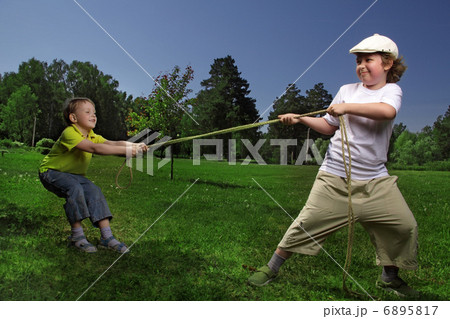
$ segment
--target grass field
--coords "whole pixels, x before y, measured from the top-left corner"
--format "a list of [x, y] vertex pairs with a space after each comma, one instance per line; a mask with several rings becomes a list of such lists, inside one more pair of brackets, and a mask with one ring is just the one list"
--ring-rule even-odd
[[[318, 168], [314, 166], [230, 165], [224, 162], [204, 162], [199, 166], [193, 166], [191, 160], [175, 160], [175, 179], [169, 180], [169, 164], [154, 172], [154, 177], [135, 170], [132, 186], [125, 190], [115, 189], [114, 178], [123, 158], [94, 156], [88, 175], [103, 190], [114, 216], [112, 227], [115, 236], [130, 245], [134, 243], [130, 253], [117, 260], [119, 255], [109, 250], [88, 255], [66, 247], [66, 240], [70, 232], [62, 206], [64, 201], [44, 189], [38, 180], [37, 169], [43, 156], [34, 152], [7, 153], [0, 160], [0, 300], [322, 300], [371, 300], [368, 296], [354, 297], [346, 294], [342, 289], [342, 271], [324, 252], [315, 257], [295, 255], [283, 267], [277, 280], [262, 289], [248, 286], [249, 267], [258, 267], [267, 262], [292, 219], [256, 184], [260, 184], [291, 216], [296, 217], [308, 195]], [[450, 172], [391, 171], [400, 177], [399, 186], [419, 224], [419, 267], [417, 271], [402, 272], [402, 277], [414, 287], [422, 292], [421, 300], [449, 300], [449, 256]], [[375, 282], [381, 270], [375, 266], [374, 250], [365, 231], [357, 224], [350, 273], [371, 296], [378, 300], [396, 300], [375, 288]], [[344, 265], [348, 232], [340, 231], [327, 239], [325, 249], [339, 264]], [[87, 238], [96, 244], [99, 233], [87, 220], [83, 222]], [[126, 185], [129, 172], [124, 171], [120, 182]], [[352, 289], [362, 292], [352, 283]]]

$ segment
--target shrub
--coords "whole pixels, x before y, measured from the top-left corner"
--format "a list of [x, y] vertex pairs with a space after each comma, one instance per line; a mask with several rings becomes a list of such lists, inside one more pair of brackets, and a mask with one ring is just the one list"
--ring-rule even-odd
[[15, 147], [14, 146], [14, 142], [12, 140], [8, 139], [2, 139], [4, 140], [0, 140], [0, 147], [9, 148]]
[[429, 170], [444, 171], [450, 171], [450, 160], [445, 160], [447, 161], [437, 161], [425, 163], [425, 165], [423, 165], [429, 169]]
[[422, 165], [408, 165], [397, 163], [388, 163], [388, 169], [401, 170], [406, 170], [427, 171], [450, 171], [450, 160], [445, 160], [447, 161], [436, 161], [428, 162]]
[[36, 147], [35, 150], [40, 153], [44, 155], [48, 154], [53, 146], [55, 142], [55, 141], [49, 138], [43, 138], [36, 143]]
[[48, 148], [52, 148], [55, 142], [55, 141], [49, 138], [43, 138], [36, 143], [36, 147], [38, 148], [43, 147]]
[[25, 144], [22, 142], [17, 141], [13, 141], [13, 143], [12, 141], [13, 147], [18, 148], [20, 148], [24, 146]]

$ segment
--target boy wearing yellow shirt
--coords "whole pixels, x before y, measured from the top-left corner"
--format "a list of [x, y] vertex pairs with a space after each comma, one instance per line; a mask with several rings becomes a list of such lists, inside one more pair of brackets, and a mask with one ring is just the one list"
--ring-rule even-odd
[[115, 239], [112, 233], [109, 222], [112, 216], [101, 189], [85, 177], [91, 159], [93, 154], [106, 155], [127, 155], [127, 148], [131, 148], [131, 153], [134, 157], [138, 151], [146, 152], [148, 147], [144, 144], [137, 144], [124, 141], [110, 141], [93, 132], [97, 121], [94, 102], [87, 98], [72, 98], [66, 104], [63, 113], [68, 126], [62, 133], [50, 152], [43, 160], [39, 168], [39, 177], [45, 188], [58, 196], [67, 199], [64, 207], [68, 220], [71, 225], [72, 234], [69, 238], [69, 245], [73, 246], [84, 252], [92, 253], [97, 251], [96, 247], [86, 240], [81, 223], [82, 219], [89, 218], [94, 226], [100, 228], [101, 235], [99, 247], [111, 249], [120, 253], [128, 252], [127, 246]]

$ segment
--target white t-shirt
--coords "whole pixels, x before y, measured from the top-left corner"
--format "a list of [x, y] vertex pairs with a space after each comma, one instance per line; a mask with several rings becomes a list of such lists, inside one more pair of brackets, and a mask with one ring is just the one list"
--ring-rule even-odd
[[[378, 121], [359, 116], [349, 114], [345, 114], [344, 116], [350, 148], [352, 162], [351, 171], [352, 179], [357, 180], [367, 180], [389, 175], [385, 165], [394, 120], [386, 121]], [[394, 107], [397, 113], [401, 106], [402, 90], [397, 84], [389, 83], [377, 90], [371, 90], [364, 87], [362, 83], [355, 83], [342, 86], [333, 100], [331, 104], [346, 103], [372, 103], [381, 102], [386, 103]], [[324, 161], [319, 169], [346, 178], [342, 155], [341, 134], [340, 127], [331, 139]], [[330, 125], [339, 126], [339, 118], [327, 114], [323, 117]], [[348, 164], [348, 155], [347, 150], [345, 151]]]

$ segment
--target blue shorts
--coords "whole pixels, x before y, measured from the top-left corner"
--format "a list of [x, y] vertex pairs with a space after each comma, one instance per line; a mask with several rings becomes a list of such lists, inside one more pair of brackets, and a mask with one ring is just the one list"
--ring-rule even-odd
[[81, 221], [86, 218], [89, 218], [94, 226], [98, 228], [98, 222], [106, 218], [111, 219], [112, 215], [106, 201], [101, 189], [84, 176], [56, 171], [50, 169], [43, 173], [39, 173], [39, 177], [41, 182], [46, 189], [54, 193], [58, 196], [66, 199], [64, 207], [68, 220], [70, 224]]

